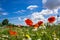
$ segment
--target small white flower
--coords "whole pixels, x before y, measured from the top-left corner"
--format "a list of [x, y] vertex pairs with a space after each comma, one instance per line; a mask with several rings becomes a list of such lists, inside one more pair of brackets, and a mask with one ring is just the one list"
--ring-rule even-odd
[[27, 38], [23, 38], [23, 40], [31, 40], [31, 38], [25, 39]]
[[37, 31], [37, 28], [33, 28], [35, 29], [32, 29], [32, 31]]
[[54, 37], [56, 37], [56, 35], [51, 35]]
[[59, 38], [54, 38], [54, 40], [59, 40]]
[[42, 39], [38, 39], [36, 40], [40, 40]]
[[46, 26], [41, 26], [38, 28], [42, 29], [46, 29]]
[[2, 37], [8, 37], [8, 35], [2, 35]]

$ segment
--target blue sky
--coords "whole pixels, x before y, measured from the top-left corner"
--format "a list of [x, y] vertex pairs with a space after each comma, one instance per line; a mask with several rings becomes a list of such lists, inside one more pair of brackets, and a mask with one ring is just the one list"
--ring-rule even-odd
[[[46, 19], [50, 16], [52, 15], [56, 17], [57, 16], [55, 15], [60, 13], [60, 1], [58, 0], [52, 0], [54, 1], [50, 0], [0, 0], [0, 22], [2, 22], [2, 20], [7, 18], [8, 19], [10, 23], [15, 24], [21, 24], [25, 25], [24, 21], [26, 18], [30, 18], [32, 20], [36, 23], [37, 21]], [[51, 3], [52, 3], [52, 4], [51, 5]]]

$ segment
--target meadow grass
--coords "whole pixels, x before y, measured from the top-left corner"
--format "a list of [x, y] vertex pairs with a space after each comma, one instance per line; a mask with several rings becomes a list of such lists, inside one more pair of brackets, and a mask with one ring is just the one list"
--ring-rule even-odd
[[[47, 27], [45, 28], [47, 29], [39, 29], [38, 27], [37, 31], [33, 31], [33, 28], [31, 27], [26, 27], [28, 28], [22, 27], [23, 28], [16, 27], [8, 28], [2, 27], [4, 28], [0, 27], [0, 40], [23, 40], [24, 39], [26, 34], [29, 35], [32, 40], [39, 40], [37, 39], [44, 40], [55, 40], [54, 38], [58, 38], [56, 40], [58, 40], [60, 39], [60, 26], [58, 24], [57, 26]], [[17, 36], [11, 36], [8, 31], [10, 30], [10, 29], [17, 32]], [[55, 35], [55, 36], [54, 37], [54, 35]]]

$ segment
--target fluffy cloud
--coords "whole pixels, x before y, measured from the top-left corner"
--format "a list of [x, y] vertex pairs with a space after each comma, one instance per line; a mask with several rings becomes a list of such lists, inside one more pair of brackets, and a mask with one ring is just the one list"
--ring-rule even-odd
[[[53, 11], [48, 9], [44, 9], [40, 12], [35, 12], [31, 15], [37, 15], [35, 18], [39, 15], [49, 15], [54, 13], [54, 14], [58, 14], [57, 13], [56, 11], [58, 10], [55, 10]], [[55, 11], [55, 13], [53, 12]]]
[[40, 15], [40, 14], [36, 12], [37, 13], [33, 13], [32, 15], [32, 19], [36, 19], [34, 20], [38, 19], [39, 20], [44, 19], [43, 15]]
[[9, 14], [5, 12], [1, 12], [3, 13], [0, 13], [0, 17], [2, 15], [7, 15]]
[[48, 8], [49, 9], [56, 9], [60, 7], [60, 0], [46, 0], [45, 4], [44, 2], [44, 7]]
[[2, 15], [8, 15], [8, 13], [2, 13]]
[[[38, 21], [42, 20], [43, 22], [46, 23], [48, 18], [45, 18], [45, 16], [44, 15], [48, 16], [47, 15], [53, 14], [54, 12], [52, 10], [49, 9], [43, 9], [41, 12], [33, 12], [32, 14], [26, 17], [23, 19], [24, 20], [28, 18], [31, 19], [34, 23], [37, 23]], [[57, 11], [55, 10], [55, 11]], [[56, 14], [57, 12], [55, 14]], [[56, 23], [56, 22], [55, 22]]]
[[54, 11], [54, 13], [58, 13], [58, 11], [60, 8], [60, 0], [42, 0], [43, 6], [43, 7]]
[[60, 17], [57, 18], [57, 23], [60, 23]]
[[13, 13], [17, 13], [17, 14], [26, 12], [26, 10], [20, 10], [16, 12]]
[[43, 15], [48, 15], [53, 13], [53, 11], [48, 9], [44, 10], [43, 10], [39, 13]]
[[31, 5], [26, 8], [32, 10], [38, 7], [37, 5]]
[[36, 23], [41, 20], [45, 23], [46, 23], [48, 18], [45, 18], [44, 15], [48, 15], [53, 14], [53, 11], [48, 9], [44, 9], [40, 12], [34, 12], [29, 16], [25, 17], [23, 20], [27, 19], [27, 18], [31, 19], [34, 23]]
[[0, 15], [8, 15], [8, 13], [3, 10], [5, 9], [1, 8], [0, 9]]
[[33, 12], [35, 13], [32, 13], [31, 17], [31, 21], [32, 19], [34, 23], [36, 23], [40, 20], [44, 21], [43, 20], [45, 19], [43, 15], [39, 15], [41, 14], [37, 12]]
[[[31, 18], [34, 22], [35, 23], [39, 21], [40, 20], [44, 21], [44, 23], [46, 23], [48, 18], [45, 18], [44, 15], [49, 15], [54, 13], [52, 10], [46, 9], [44, 11], [44, 9], [40, 12], [36, 12], [32, 13], [31, 17], [30, 15]], [[55, 9], [55, 11], [56, 11], [56, 10]], [[57, 13], [55, 13], [55, 14], [56, 14]]]
[[42, 2], [43, 4], [47, 2], [47, 0], [42, 0]]
[[28, 18], [24, 18], [23, 21], [24, 21]]

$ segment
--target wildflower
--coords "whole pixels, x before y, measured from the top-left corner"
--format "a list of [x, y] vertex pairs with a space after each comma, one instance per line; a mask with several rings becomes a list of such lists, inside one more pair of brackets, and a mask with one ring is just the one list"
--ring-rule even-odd
[[40, 40], [42, 39], [38, 39], [36, 40]]
[[42, 25], [38, 28], [45, 29], [46, 29], [46, 26], [43, 24], [45, 23], [41, 24]]
[[48, 22], [51, 23], [52, 23], [57, 19], [53, 16], [52, 16], [48, 18]]
[[52, 35], [54, 40], [59, 40], [59, 38], [57, 38], [55, 31], [51, 34], [54, 34]]
[[37, 31], [38, 28], [34, 28], [34, 29], [31, 30], [33, 31]]
[[4, 35], [3, 33], [2, 37], [4, 37], [8, 38], [8, 35]]
[[9, 34], [12, 36], [16, 36], [17, 34], [17, 32], [10, 30], [9, 29]]
[[24, 40], [31, 40], [31, 37], [27, 34], [26, 33], [25, 38], [22, 39]]
[[56, 36], [55, 30], [52, 34], [53, 37], [57, 37]]
[[54, 40], [59, 40], [59, 38], [54, 38]]
[[30, 38], [30, 36], [26, 34], [26, 37], [29, 38]]
[[37, 30], [39, 26], [37, 22], [36, 25], [35, 23], [33, 27], [35, 28], [31, 30], [36, 31], [37, 31]]
[[31, 38], [27, 39], [23, 38], [23, 40], [31, 40]]
[[25, 22], [27, 25], [32, 26], [33, 24], [32, 20], [28, 19], [26, 19]]
[[38, 23], [39, 27], [42, 23], [43, 25], [43, 21], [39, 21]]
[[38, 28], [39, 26], [40, 25], [36, 24], [35, 23], [34, 28]]

